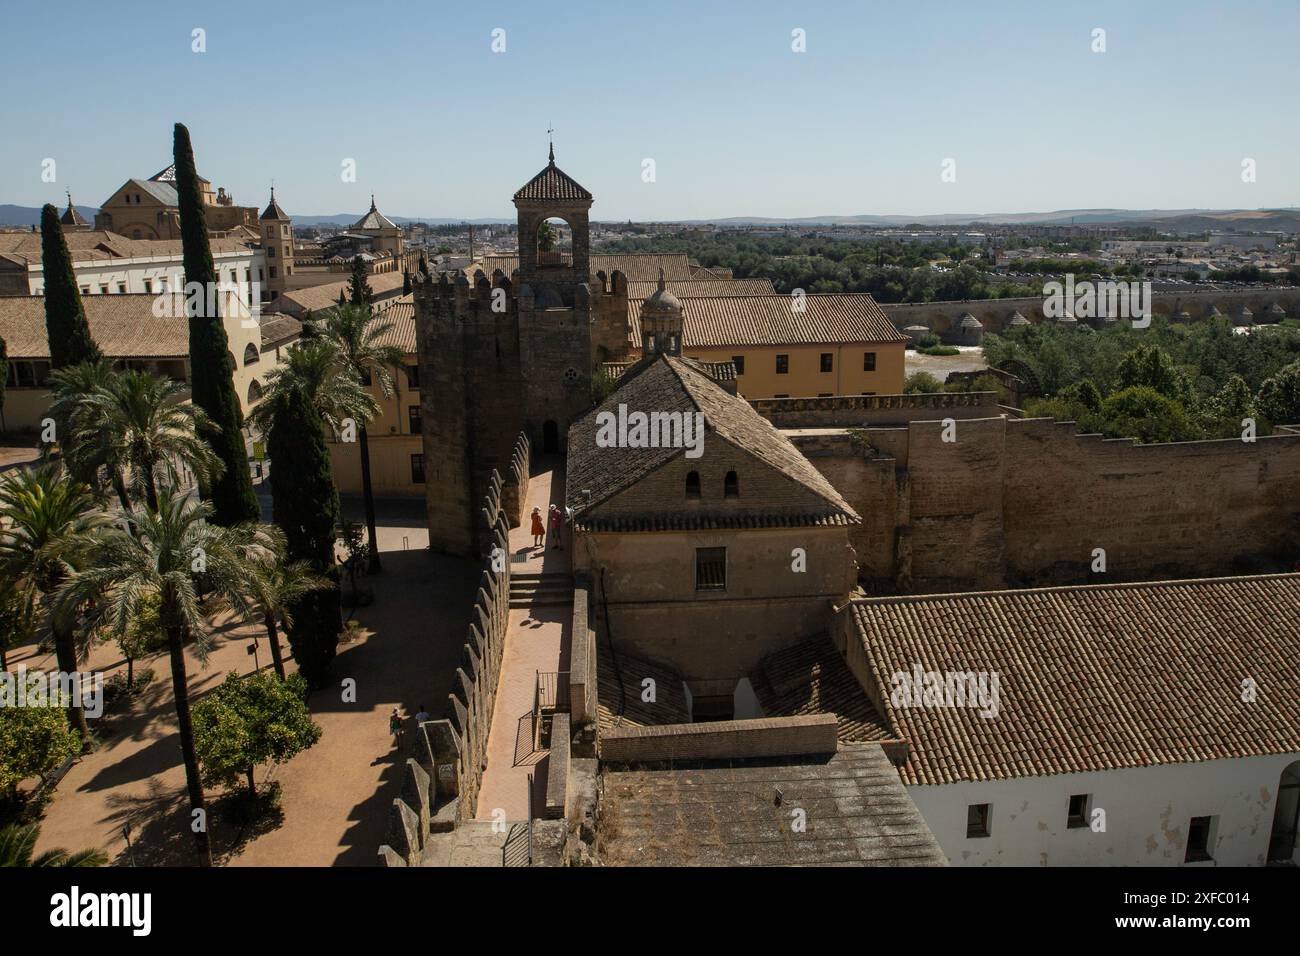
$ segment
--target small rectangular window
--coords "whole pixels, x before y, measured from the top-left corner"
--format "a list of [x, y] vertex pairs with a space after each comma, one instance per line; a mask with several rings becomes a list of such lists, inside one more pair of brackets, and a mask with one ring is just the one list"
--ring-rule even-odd
[[273, 266], [268, 266], [269, 278], [273, 279], [277, 278], [278, 273], [277, 271], [277, 267]]
[[420, 389], [420, 372], [418, 364], [414, 365], [404, 365], [408, 386], [412, 389]]
[[990, 804], [974, 804], [968, 806], [967, 833], [967, 838], [982, 838], [990, 836]]
[[272, 257], [276, 257], [276, 247], [272, 245], [268, 249], [268, 256]]
[[1189, 827], [1185, 862], [1202, 862], [1212, 860], [1212, 856], [1210, 852], [1210, 836], [1212, 827], [1213, 817], [1206, 816], [1192, 818]]
[[420, 406], [409, 406], [408, 411], [408, 420], [410, 433], [414, 435], [418, 435], [422, 434], [422, 428], [421, 411]]
[[696, 590], [726, 590], [726, 547], [721, 548], [696, 548]]
[[863, 370], [867, 372], [872, 372], [876, 370], [876, 352], [865, 352]]
[[425, 484], [424, 454], [410, 454], [411, 476], [411, 481], [415, 484]]
[[741, 375], [745, 374], [744, 370], [745, 366], [745, 358], [742, 354], [741, 356], [732, 356], [732, 360], [737, 375]]
[[1076, 794], [1069, 798], [1067, 828], [1084, 828], [1089, 826], [1089, 804], [1090, 800], [1088, 794]]
[[820, 358], [820, 371], [823, 373], [829, 373], [833, 371], [833, 353], [821, 353]]
[[789, 368], [789, 358], [788, 354], [778, 354], [776, 357], [776, 374], [788, 374]]

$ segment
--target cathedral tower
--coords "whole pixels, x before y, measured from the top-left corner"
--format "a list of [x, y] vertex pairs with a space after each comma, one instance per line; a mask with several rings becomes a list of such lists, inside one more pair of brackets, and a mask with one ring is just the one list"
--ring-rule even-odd
[[266, 273], [264, 277], [264, 301], [275, 301], [287, 290], [286, 279], [293, 273], [294, 259], [291, 220], [277, 204], [272, 186], [269, 203], [261, 214], [259, 222], [262, 246], [266, 256]]

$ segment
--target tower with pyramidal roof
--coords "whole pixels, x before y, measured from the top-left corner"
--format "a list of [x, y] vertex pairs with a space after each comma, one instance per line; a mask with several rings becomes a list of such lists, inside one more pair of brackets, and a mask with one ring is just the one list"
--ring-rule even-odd
[[[509, 277], [498, 269], [490, 277], [471, 265], [473, 274], [418, 276], [413, 288], [420, 369], [426, 500], [432, 550], [472, 556], [481, 553], [479, 512], [493, 468], [507, 477], [514, 445], [521, 430], [527, 433], [535, 455], [562, 454], [569, 425], [591, 405], [591, 381], [603, 364], [627, 355], [627, 281], [622, 272], [590, 274], [589, 221], [593, 195], [556, 165], [552, 145], [547, 165], [514, 194], [518, 228], [518, 268]], [[551, 218], [562, 219], [572, 232], [572, 250], [568, 253], [539, 249], [538, 230]]]

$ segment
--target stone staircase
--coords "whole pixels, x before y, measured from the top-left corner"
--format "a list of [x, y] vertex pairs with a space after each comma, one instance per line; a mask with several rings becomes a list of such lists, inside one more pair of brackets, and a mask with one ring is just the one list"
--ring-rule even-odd
[[567, 572], [552, 572], [536, 573], [512, 572], [510, 582], [509, 607], [524, 609], [541, 606], [572, 605], [574, 585], [572, 574]]

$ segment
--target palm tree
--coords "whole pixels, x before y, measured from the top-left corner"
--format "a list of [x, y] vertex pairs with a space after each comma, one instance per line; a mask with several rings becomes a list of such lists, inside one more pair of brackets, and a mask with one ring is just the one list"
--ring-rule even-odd
[[[88, 484], [95, 485], [100, 465], [105, 464], [99, 442], [100, 434], [86, 432], [86, 406], [89, 398], [101, 390], [111, 387], [118, 374], [113, 368], [111, 360], [102, 357], [97, 360], [83, 362], [52, 371], [50, 378], [52, 397], [49, 413], [66, 439], [60, 441], [62, 455], [71, 473]], [[130, 513], [131, 507], [122, 470], [108, 464], [109, 480], [124, 510]], [[74, 438], [79, 431], [95, 440], [83, 443]]]
[[[26, 468], [0, 475], [0, 573], [21, 591], [40, 596], [51, 631], [60, 670], [69, 674], [76, 673], [79, 653], [74, 617], [54, 614], [51, 604], [57, 591], [82, 562], [95, 531], [111, 522], [89, 487], [67, 475], [60, 463], [47, 463], [34, 468]], [[69, 708], [70, 721], [85, 741], [90, 735], [83, 710], [75, 701]]]
[[[384, 343], [394, 328], [393, 323], [383, 321], [363, 305], [347, 305], [328, 310], [324, 315], [319, 330], [323, 337], [335, 343], [345, 364], [362, 383], [372, 381], [378, 384], [385, 398], [394, 394], [394, 378], [389, 369], [402, 361], [404, 353], [399, 346]], [[377, 542], [376, 520], [369, 457], [367, 419], [361, 419], [359, 432], [362, 486], [367, 527], [369, 552], [368, 573], [377, 573], [382, 570]]]
[[116, 474], [129, 467], [133, 481], [151, 510], [158, 510], [157, 480], [161, 471], [172, 485], [179, 482], [179, 465], [183, 463], [204, 480], [215, 480], [224, 465], [199, 432], [213, 427], [200, 407], [185, 402], [185, 386], [175, 381], [143, 372], [131, 371], [116, 376], [106, 385], [90, 393], [81, 404], [73, 439], [81, 451]]
[[37, 856], [33, 856], [39, 833], [39, 824], [11, 825], [0, 828], [0, 868], [9, 867], [98, 867], [107, 863], [107, 855], [98, 849], [85, 850], [73, 853], [63, 849], [54, 849]]
[[289, 561], [286, 555], [286, 543], [282, 530], [272, 525], [258, 529], [265, 546], [267, 558], [257, 577], [257, 602], [261, 611], [269, 641], [274, 668], [278, 677], [282, 680], [286, 677], [279, 640], [279, 626], [289, 629], [293, 625], [292, 608], [308, 592], [330, 586], [330, 581], [314, 572], [306, 561]]
[[379, 405], [344, 361], [335, 342], [318, 337], [301, 341], [289, 350], [284, 360], [267, 375], [262, 401], [250, 412], [249, 420], [264, 435], [269, 435], [282, 398], [299, 389], [307, 396], [327, 427], [334, 433], [342, 432], [347, 421], [368, 420], [378, 413]]
[[[59, 612], [68, 614], [72, 608], [89, 605], [91, 623], [121, 631], [137, 618], [148, 596], [157, 595], [160, 621], [168, 641], [173, 691], [191, 811], [206, 811], [192, 728], [184, 647], [191, 638], [201, 660], [206, 658], [212, 628], [210, 615], [226, 605], [239, 617], [250, 620], [257, 610], [259, 570], [269, 559], [255, 525], [243, 524], [228, 528], [208, 523], [215, 510], [210, 503], [188, 500], [187, 492], [170, 487], [158, 496], [158, 507], [137, 512], [138, 538], [116, 528], [100, 530], [84, 567], [70, 575], [58, 594]], [[206, 825], [195, 834], [201, 865], [213, 864]], [[196, 578], [201, 573], [207, 600], [200, 599]]]

